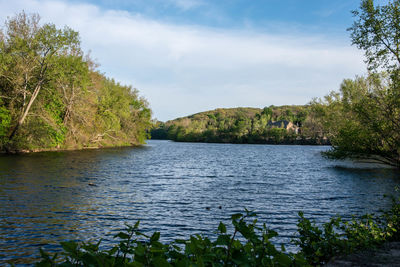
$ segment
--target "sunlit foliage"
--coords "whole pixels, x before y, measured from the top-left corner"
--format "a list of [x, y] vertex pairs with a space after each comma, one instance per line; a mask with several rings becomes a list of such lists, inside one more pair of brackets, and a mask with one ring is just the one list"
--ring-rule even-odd
[[147, 136], [146, 130], [150, 125], [151, 112], [146, 101], [138, 96], [138, 91], [128, 86], [124, 86], [106, 77], [97, 71], [93, 62], [80, 48], [80, 40], [78, 32], [66, 27], [59, 29], [53, 24], [39, 24], [40, 19], [38, 15], [22, 12], [4, 22], [4, 30], [0, 32], [0, 150], [7, 151], [36, 150], [56, 148], [68, 149], [73, 148], [96, 147], [115, 145], [129, 145], [143, 143]]
[[312, 118], [309, 114], [310, 107], [306, 106], [279, 106], [281, 107], [270, 106], [263, 109], [253, 108], [244, 108], [218, 109], [211, 111], [204, 112], [162, 123], [158, 123], [152, 131], [152, 138], [170, 139], [177, 141], [204, 142], [241, 143], [259, 143], [282, 144], [315, 144], [328, 143], [328, 139], [324, 139], [323, 131], [317, 132]]
[[346, 158], [378, 161], [395, 167], [400, 168], [400, 33], [400, 0], [390, 1], [385, 5], [375, 5], [373, 0], [362, 0], [359, 10], [353, 12], [356, 19], [353, 25], [349, 30], [351, 31], [352, 43], [365, 52], [366, 61], [370, 72], [367, 77], [359, 77], [353, 80], [344, 80], [339, 92], [334, 92], [322, 99], [313, 102], [313, 110], [331, 141], [333, 148], [325, 155], [336, 160]]

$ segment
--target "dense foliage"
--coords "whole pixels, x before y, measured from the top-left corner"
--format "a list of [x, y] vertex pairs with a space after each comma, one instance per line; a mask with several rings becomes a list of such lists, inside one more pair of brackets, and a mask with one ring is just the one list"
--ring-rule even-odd
[[307, 259], [307, 262], [314, 266], [326, 263], [335, 256], [341, 256], [359, 251], [365, 249], [374, 249], [385, 242], [392, 241], [400, 241], [400, 204], [399, 199], [392, 197], [392, 208], [381, 215], [375, 216], [367, 214], [359, 218], [354, 218], [350, 221], [344, 221], [339, 217], [333, 218], [328, 222], [319, 227], [308, 219], [300, 212], [299, 215], [298, 232], [299, 236], [293, 242], [300, 247], [302, 255]]
[[271, 106], [263, 109], [249, 108], [216, 109], [216, 110], [204, 112], [162, 123], [158, 123], [151, 133], [153, 139], [170, 139], [176, 141], [203, 142], [242, 143], [261, 143], [284, 144], [316, 144], [327, 143], [322, 132], [318, 130], [317, 126], [310, 115], [308, 106], [283, 106], [279, 107]]
[[352, 11], [356, 22], [348, 29], [351, 33], [352, 44], [355, 45], [360, 49], [364, 50], [367, 64], [371, 71], [375, 71], [380, 68], [381, 68], [390, 72], [394, 71], [397, 72], [400, 66], [400, 8], [400, 0], [390, 0], [384, 5], [375, 5], [373, 0], [362, 0], [360, 6], [359, 10]]
[[283, 245], [279, 250], [270, 240], [277, 236], [276, 232], [267, 228], [265, 224], [261, 227], [257, 226], [257, 220], [254, 213], [246, 210], [245, 214], [235, 214], [231, 217], [233, 233], [229, 234], [226, 225], [221, 222], [218, 227], [217, 236], [214, 242], [207, 237], [199, 235], [190, 236], [187, 240], [180, 240], [167, 244], [160, 242], [160, 233], [156, 232], [149, 237], [138, 230], [139, 222], [132, 226], [127, 226], [126, 230], [114, 236], [120, 239], [119, 244], [109, 249], [100, 249], [100, 242], [95, 244], [82, 242], [78, 243], [73, 241], [61, 243], [63, 250], [61, 259], [57, 254], [51, 255], [40, 249], [42, 259], [36, 266], [179, 266], [315, 266], [325, 264], [334, 256], [352, 253], [361, 249], [374, 248], [386, 241], [400, 241], [400, 202], [393, 198], [393, 205], [391, 209], [379, 216], [366, 215], [359, 219], [355, 219], [345, 223], [340, 217], [334, 218], [329, 222], [322, 225], [322, 230], [299, 212], [298, 237], [293, 241], [301, 250], [297, 253], [287, 253]]
[[150, 124], [151, 112], [145, 100], [139, 97], [137, 91], [128, 86], [123, 86], [111, 79], [106, 78], [95, 69], [95, 65], [88, 56], [85, 56], [80, 47], [79, 34], [68, 27], [59, 30], [52, 24], [39, 25], [39, 15], [29, 15], [23, 12], [5, 22], [4, 31], [0, 30], [0, 150], [12, 151], [33, 150], [56, 148], [74, 148], [137, 144], [143, 143], [147, 135], [146, 130]]
[[[221, 222], [218, 228], [218, 237], [214, 242], [206, 237], [199, 235], [190, 236], [189, 240], [177, 240], [170, 244], [164, 244], [159, 241], [160, 233], [156, 232], [149, 237], [138, 230], [139, 223], [129, 227], [123, 232], [118, 233], [115, 237], [121, 240], [119, 244], [108, 250], [99, 250], [99, 244], [67, 242], [62, 243], [64, 253], [61, 266], [155, 266], [159, 267], [166, 266], [285, 266], [294, 265], [303, 266], [307, 264], [302, 256], [284, 252], [277, 249], [269, 240], [278, 234], [265, 226], [261, 227], [256, 225], [257, 221], [253, 212], [246, 211], [246, 214], [235, 214], [231, 217], [234, 228], [232, 235], [227, 233], [227, 227]], [[51, 256], [41, 250], [42, 261], [36, 266], [54, 266], [57, 262], [57, 256]]]
[[332, 149], [325, 154], [329, 157], [336, 159], [341, 159], [345, 158], [374, 160], [400, 168], [400, 99], [394, 90], [394, 86], [390, 78], [382, 74], [372, 74], [366, 78], [360, 77], [354, 80], [345, 80], [342, 84], [339, 92], [334, 92], [327, 96], [322, 100], [315, 101], [313, 105], [314, 111], [325, 130], [325, 132], [331, 141], [332, 145]]
[[312, 109], [330, 140], [333, 148], [326, 155], [331, 158], [338, 159], [346, 158], [359, 159], [370, 159], [400, 168], [400, 38], [400, 0], [390, 1], [384, 6], [375, 6], [373, 0], [363, 0], [359, 10], [353, 12], [356, 20], [350, 29], [353, 44], [365, 51], [366, 61], [370, 72], [367, 77], [359, 77], [353, 80], [345, 80], [342, 84], [339, 92], [333, 92], [324, 99], [314, 101]]

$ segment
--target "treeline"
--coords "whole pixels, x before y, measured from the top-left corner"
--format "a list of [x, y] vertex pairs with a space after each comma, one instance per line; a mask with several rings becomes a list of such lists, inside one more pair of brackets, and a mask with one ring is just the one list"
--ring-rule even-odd
[[351, 34], [352, 43], [364, 51], [369, 73], [367, 77], [359, 77], [353, 80], [344, 80], [339, 91], [334, 92], [322, 99], [315, 100], [312, 104], [313, 109], [324, 130], [332, 143], [332, 149], [325, 154], [330, 158], [339, 159], [348, 158], [352, 159], [373, 160], [400, 168], [400, 24], [400, 0], [389, 1], [386, 5], [375, 5], [373, 0], [362, 0], [359, 10], [353, 11], [355, 22], [349, 30]]
[[176, 141], [191, 142], [209, 142], [232, 143], [289, 144], [328, 144], [328, 140], [324, 137], [322, 129], [318, 123], [314, 120], [310, 106], [279, 106], [281, 107], [270, 106], [263, 109], [253, 108], [244, 108], [218, 109], [200, 113], [166, 122], [167, 123], [158, 122], [156, 126], [151, 132], [152, 139], [168, 139]]
[[0, 33], [0, 151], [26, 151], [49, 149], [69, 149], [108, 146], [140, 144], [144, 142], [147, 137], [146, 129], [150, 127], [151, 113], [146, 100], [138, 96], [138, 91], [129, 86], [124, 86], [111, 79], [107, 78], [96, 69], [96, 64], [86, 55], [81, 51], [79, 33], [67, 27], [59, 29], [53, 24], [39, 25], [39, 16], [35, 14], [31, 15], [24, 12], [8, 19]]
[[[243, 143], [300, 143], [304, 140], [315, 140], [317, 144], [328, 139], [333, 148], [325, 154], [328, 158], [337, 159], [359, 159], [383, 163], [400, 168], [400, 25], [400, 0], [390, 0], [384, 5], [375, 5], [374, 0], [362, 0], [358, 10], [353, 11], [355, 21], [350, 29], [352, 44], [364, 51], [368, 70], [368, 76], [344, 80], [339, 91], [335, 91], [321, 99], [315, 99], [307, 106], [293, 108], [285, 107], [270, 107], [260, 111], [252, 109], [236, 109], [234, 114], [224, 113], [222, 109], [198, 114], [168, 122], [164, 124], [160, 123], [158, 128], [153, 131], [154, 136], [167, 138], [178, 141], [224, 142]], [[282, 127], [278, 127], [275, 122], [282, 123]]]

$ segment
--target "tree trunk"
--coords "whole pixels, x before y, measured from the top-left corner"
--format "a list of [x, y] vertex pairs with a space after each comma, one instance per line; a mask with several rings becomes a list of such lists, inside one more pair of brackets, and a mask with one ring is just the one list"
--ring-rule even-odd
[[9, 137], [9, 141], [11, 141], [13, 139], [19, 128], [24, 122], [25, 119], [28, 114], [30, 109], [38, 94], [41, 88], [41, 82], [39, 82], [36, 87], [33, 93], [31, 98], [30, 98], [29, 102], [22, 115], [18, 121], [12, 132]]

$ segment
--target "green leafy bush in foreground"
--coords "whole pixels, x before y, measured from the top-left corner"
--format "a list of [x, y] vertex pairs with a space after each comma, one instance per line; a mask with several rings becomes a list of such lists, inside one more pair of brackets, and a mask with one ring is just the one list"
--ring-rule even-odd
[[207, 237], [195, 234], [186, 240], [177, 240], [169, 244], [164, 244], [159, 241], [160, 233], [155, 231], [150, 237], [139, 231], [139, 221], [133, 226], [127, 226], [126, 230], [114, 236], [120, 240], [119, 244], [109, 249], [103, 250], [99, 249], [100, 241], [96, 244], [81, 242], [61, 242], [63, 250], [60, 259], [57, 254], [52, 256], [41, 249], [41, 260], [36, 266], [178, 266], [318, 266], [326, 263], [334, 256], [352, 253], [362, 249], [374, 248], [386, 241], [400, 240], [400, 201], [393, 198], [393, 204], [391, 209], [379, 216], [366, 215], [360, 218], [345, 222], [339, 217], [334, 218], [320, 228], [308, 219], [304, 217], [303, 213], [299, 213], [298, 232], [298, 237], [292, 242], [300, 247], [299, 253], [286, 253], [284, 246], [279, 249], [269, 240], [277, 236], [276, 232], [267, 228], [265, 224], [261, 227], [257, 226], [256, 214], [246, 210], [245, 214], [235, 214], [231, 216], [234, 233], [228, 234], [226, 225], [219, 223], [217, 239], [213, 242]]
[[300, 249], [300, 253], [305, 257], [308, 263], [315, 266], [327, 263], [331, 259], [335, 256], [349, 254], [365, 249], [372, 249], [377, 247], [387, 241], [400, 241], [400, 199], [392, 198], [392, 208], [379, 216], [373, 216], [369, 214], [365, 215], [360, 218], [354, 218], [350, 221], [344, 221], [339, 217], [332, 218], [330, 221], [322, 225], [322, 229], [318, 227], [315, 223], [304, 217], [303, 213], [299, 213], [300, 218], [298, 224], [298, 237], [294, 240], [294, 244], [298, 245]]
[[52, 257], [41, 249], [42, 260], [36, 266], [154, 266], [280, 266], [304, 266], [308, 264], [300, 254], [285, 253], [283, 245], [282, 250], [278, 250], [269, 240], [278, 234], [264, 226], [259, 228], [256, 224], [255, 214], [246, 210], [246, 214], [235, 214], [231, 216], [234, 232], [228, 235], [226, 226], [221, 222], [218, 228], [218, 238], [214, 241], [200, 235], [190, 236], [189, 240], [177, 240], [170, 244], [164, 244], [159, 241], [160, 233], [156, 232], [150, 237], [138, 231], [139, 222], [132, 226], [127, 226], [125, 232], [118, 233], [115, 237], [120, 239], [120, 243], [109, 250], [99, 250], [100, 242], [96, 244], [87, 243], [65, 242], [61, 243], [63, 250], [63, 260], [57, 260], [57, 255]]

